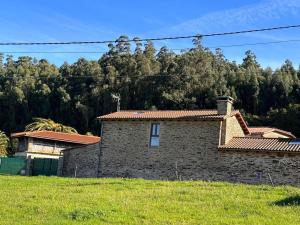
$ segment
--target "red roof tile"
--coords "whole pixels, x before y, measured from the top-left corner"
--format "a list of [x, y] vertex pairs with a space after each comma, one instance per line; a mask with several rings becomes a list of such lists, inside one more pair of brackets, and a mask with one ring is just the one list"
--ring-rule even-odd
[[[98, 117], [101, 120], [139, 120], [156, 119], [177, 120], [188, 120], [192, 119], [193, 120], [210, 118], [208, 119], [222, 119], [226, 116], [222, 115], [218, 115], [217, 110], [189, 110], [175, 111], [167, 110], [165, 111], [124, 111], [116, 112]], [[236, 113], [236, 111], [233, 112]]]
[[36, 131], [32, 132], [25, 132], [15, 133], [11, 135], [12, 138], [25, 137], [38, 138], [43, 139], [54, 140], [58, 141], [74, 143], [83, 144], [92, 144], [97, 143], [100, 141], [100, 137], [94, 136], [83, 135], [66, 133], [49, 131]]
[[261, 151], [265, 151], [286, 152], [300, 152], [300, 144], [295, 144], [297, 143], [292, 144], [291, 141], [299, 140], [298, 139], [276, 138], [265, 138], [243, 137], [236, 137], [232, 139], [227, 144], [219, 146], [220, 151], [221, 150], [240, 150]]
[[249, 130], [251, 134], [261, 134], [267, 132], [273, 131], [275, 129], [268, 127], [249, 127]]
[[276, 128], [268, 127], [248, 127], [249, 131], [250, 131], [250, 135], [262, 135], [266, 133], [272, 132], [276, 132], [287, 136], [291, 138], [295, 138], [295, 136], [290, 132]]

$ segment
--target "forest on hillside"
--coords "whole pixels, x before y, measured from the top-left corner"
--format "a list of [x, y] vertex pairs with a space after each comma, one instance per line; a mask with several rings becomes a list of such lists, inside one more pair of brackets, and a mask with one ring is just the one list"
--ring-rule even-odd
[[220, 95], [230, 95], [236, 100], [234, 105], [235, 109], [240, 109], [250, 125], [262, 125], [273, 126], [293, 132], [296, 136], [300, 136], [300, 70], [294, 67], [290, 61], [286, 60], [279, 69], [262, 68], [258, 62], [254, 53], [250, 51], [246, 52], [242, 63], [238, 64], [225, 58], [220, 48], [213, 52], [203, 46], [200, 39], [193, 39], [194, 47], [176, 54], [166, 47], [156, 50], [152, 42], [142, 43], [137, 37], [134, 45], [129, 44], [127, 36], [121, 36], [117, 41], [108, 45], [109, 49], [98, 61], [93, 61], [82, 58], [72, 64], [65, 63], [59, 67], [43, 59], [39, 61], [27, 56], [20, 57], [14, 61], [12, 56], [0, 56], [0, 129], [8, 133], [19, 131], [23, 131], [26, 125], [31, 122], [35, 117], [50, 118], [58, 122], [74, 127], [81, 133], [91, 132], [95, 134], [99, 134], [100, 125], [96, 117], [116, 110], [116, 104], [111, 97], [112, 93], [121, 95], [121, 109], [192, 109], [215, 108], [216, 97]]

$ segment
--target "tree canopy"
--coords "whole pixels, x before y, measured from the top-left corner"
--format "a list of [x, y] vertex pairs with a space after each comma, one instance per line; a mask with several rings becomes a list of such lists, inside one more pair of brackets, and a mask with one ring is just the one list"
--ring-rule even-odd
[[300, 71], [287, 59], [280, 68], [274, 70], [270, 68], [262, 68], [253, 52], [247, 51], [241, 64], [226, 59], [220, 48], [214, 52], [202, 46], [201, 39], [194, 40], [194, 48], [177, 53], [166, 47], [156, 50], [152, 42], [141, 43], [137, 37], [133, 46], [127, 42], [128, 37], [123, 35], [114, 43], [109, 44], [109, 50], [96, 61], [82, 58], [72, 64], [64, 63], [60, 68], [44, 59], [38, 61], [28, 56], [24, 56], [14, 60], [12, 56], [0, 57], [0, 128], [7, 133], [24, 130], [26, 125], [32, 122], [34, 117], [49, 118], [63, 124], [73, 127], [81, 133], [92, 132], [99, 135], [100, 126], [96, 117], [116, 110], [116, 104], [111, 97], [111, 93], [121, 94], [121, 109], [191, 109], [214, 108], [216, 97], [220, 95], [229, 95], [236, 99], [235, 108], [241, 109], [247, 117], [252, 125], [257, 124], [275, 126], [286, 129], [300, 137], [300, 130], [294, 126], [287, 126], [283, 119], [279, 120], [274, 118], [289, 118], [291, 124], [300, 118], [295, 109], [300, 102]]

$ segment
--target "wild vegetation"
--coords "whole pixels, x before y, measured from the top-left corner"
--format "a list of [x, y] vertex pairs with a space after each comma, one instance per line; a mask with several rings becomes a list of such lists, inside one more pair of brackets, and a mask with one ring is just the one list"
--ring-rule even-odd
[[65, 63], [58, 68], [44, 59], [39, 61], [26, 56], [14, 60], [11, 55], [5, 59], [0, 56], [0, 129], [8, 133], [24, 130], [26, 124], [31, 123], [34, 117], [49, 118], [57, 122], [73, 127], [81, 133], [92, 132], [98, 135], [100, 127], [95, 118], [100, 115], [111, 112], [116, 110], [116, 104], [111, 97], [112, 93], [121, 95], [121, 109], [192, 109], [211, 108], [215, 107], [215, 100], [217, 95], [230, 95], [236, 99], [235, 107], [242, 110], [251, 125], [264, 125], [275, 126], [291, 131], [296, 135], [300, 137], [300, 71], [294, 67], [290, 61], [285, 61], [281, 67], [275, 70], [261, 67], [252, 51], [247, 51], [242, 63], [238, 64], [225, 58], [220, 49], [213, 52], [202, 46], [200, 39], [194, 39], [194, 48], [176, 54], [165, 46], [157, 52], [152, 42], [142, 44], [137, 37], [134, 46], [129, 45], [127, 36], [122, 36], [114, 43], [109, 44], [109, 50], [97, 61], [89, 61], [82, 58], [70, 65]]
[[9, 142], [9, 139], [4, 132], [0, 131], [0, 156], [3, 156], [7, 154], [7, 150]]
[[52, 225], [73, 224], [155, 224], [208, 224], [237, 225], [246, 224], [268, 224], [273, 225], [290, 224], [300, 224], [300, 189], [291, 187], [280, 187], [245, 185], [216, 182], [186, 181], [154, 181], [135, 179], [79, 179], [52, 177], [20, 177], [0, 176], [0, 224], [27, 224], [33, 225], [46, 224]]
[[62, 124], [57, 123], [50, 119], [38, 118], [33, 118], [34, 122], [29, 124], [25, 127], [25, 131], [51, 131], [67, 133], [77, 133], [76, 129], [72, 128], [73, 127], [66, 126]]

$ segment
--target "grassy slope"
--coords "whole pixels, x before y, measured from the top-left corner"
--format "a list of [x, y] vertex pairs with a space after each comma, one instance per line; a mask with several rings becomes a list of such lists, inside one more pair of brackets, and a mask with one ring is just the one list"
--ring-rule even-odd
[[[74, 179], [51, 177], [18, 177], [0, 176], [0, 224], [112, 224], [273, 224], [300, 224], [300, 188], [241, 185], [215, 182], [182, 182], [150, 181], [131, 179]], [[294, 196], [297, 204], [287, 206], [280, 206], [278, 202]]]

